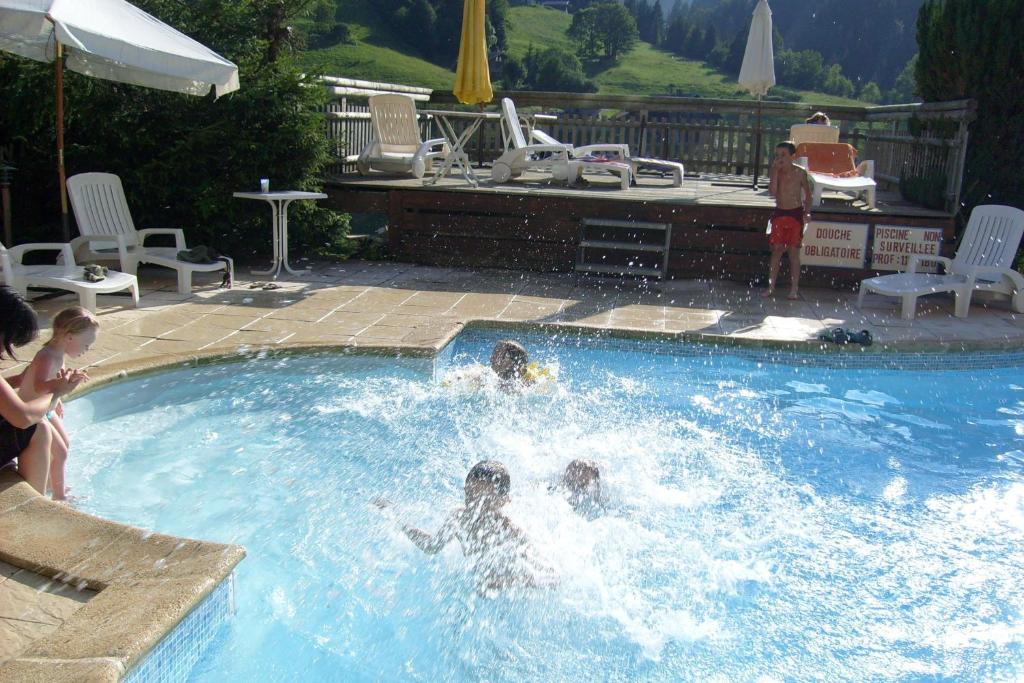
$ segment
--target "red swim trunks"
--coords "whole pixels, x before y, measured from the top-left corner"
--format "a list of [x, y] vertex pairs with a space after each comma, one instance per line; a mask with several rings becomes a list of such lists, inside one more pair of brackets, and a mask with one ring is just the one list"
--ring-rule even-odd
[[804, 226], [803, 221], [803, 208], [788, 210], [777, 209], [773, 214], [770, 220], [771, 224], [771, 231], [769, 238], [769, 245], [783, 245], [787, 247], [801, 247]]

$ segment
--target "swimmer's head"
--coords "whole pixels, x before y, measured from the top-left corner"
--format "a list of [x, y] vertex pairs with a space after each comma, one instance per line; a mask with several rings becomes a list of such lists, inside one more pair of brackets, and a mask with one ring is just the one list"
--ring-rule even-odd
[[465, 480], [465, 502], [467, 506], [484, 503], [484, 504], [500, 506], [507, 502], [511, 484], [509, 473], [502, 463], [494, 460], [486, 460], [478, 463], [471, 468]]
[[524, 347], [518, 342], [511, 340], [500, 340], [495, 346], [490, 359], [491, 368], [500, 379], [507, 381], [525, 378], [529, 361], [528, 355]]
[[593, 460], [575, 459], [568, 464], [562, 478], [562, 485], [573, 494], [585, 494], [594, 495], [598, 493], [600, 488], [600, 474], [598, 466]]

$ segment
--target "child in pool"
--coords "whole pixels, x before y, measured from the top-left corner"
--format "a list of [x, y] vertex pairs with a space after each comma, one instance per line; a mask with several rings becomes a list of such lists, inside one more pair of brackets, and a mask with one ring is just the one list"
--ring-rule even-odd
[[529, 383], [528, 374], [529, 358], [526, 350], [520, 343], [512, 340], [502, 340], [497, 342], [491, 354], [490, 363], [491, 368], [501, 381], [508, 383], [519, 382], [524, 383]]
[[[452, 511], [434, 534], [403, 524], [401, 529], [419, 549], [428, 554], [436, 554], [454, 539], [458, 540], [466, 557], [471, 560], [478, 577], [478, 588], [482, 594], [513, 587], [534, 587], [546, 582], [539, 581], [535, 571], [538, 563], [531, 558], [533, 552], [525, 533], [501, 510], [509, 502], [510, 476], [502, 463], [490, 460], [477, 463], [468, 473], [464, 485], [465, 505]], [[383, 508], [389, 505], [389, 501], [379, 498], [374, 501], [377, 506]]]
[[601, 484], [600, 473], [598, 466], [593, 460], [575, 459], [567, 465], [559, 485], [566, 492], [567, 500], [576, 512], [585, 515], [591, 515], [602, 511], [605, 505]]
[[490, 363], [492, 370], [504, 384], [510, 386], [514, 385], [527, 386], [535, 384], [539, 381], [554, 378], [549, 369], [530, 362], [528, 354], [522, 344], [513, 340], [502, 340], [497, 342], [492, 352]]
[[[95, 316], [87, 310], [77, 306], [62, 310], [54, 319], [51, 339], [37, 353], [24, 373], [18, 395], [26, 401], [52, 391], [52, 385], [64, 369], [65, 356], [76, 358], [84, 354], [95, 341], [98, 333], [99, 323]], [[70, 441], [62, 421], [63, 405], [58, 401], [54, 410], [46, 415], [53, 432], [49, 480], [53, 500], [62, 501], [67, 499], [67, 489], [65, 485], [65, 466], [69, 450]]]

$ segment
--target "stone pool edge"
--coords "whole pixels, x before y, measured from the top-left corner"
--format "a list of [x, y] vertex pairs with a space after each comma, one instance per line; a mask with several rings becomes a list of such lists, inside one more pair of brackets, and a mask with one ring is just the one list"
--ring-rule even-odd
[[[154, 533], [89, 515], [39, 496], [10, 469], [0, 471], [0, 560], [61, 581], [101, 591], [53, 633], [34, 642], [25, 653], [0, 665], [0, 681], [117, 681], [122, 679], [228, 576], [245, 555], [245, 548]], [[270, 346], [226, 344], [191, 353], [143, 356], [90, 368], [93, 380], [77, 397], [121, 379], [201, 364], [248, 360], [261, 354], [292, 354], [318, 352], [434, 358], [463, 330], [481, 329], [561, 332], [600, 338], [689, 341], [714, 347], [753, 348], [837, 354], [856, 354], [865, 348], [853, 345], [839, 347], [814, 340], [786, 341], [744, 338], [706, 333], [656, 331], [642, 326], [515, 322], [482, 319], [452, 322], [441, 334], [418, 343], [346, 344], [321, 343], [279, 344]], [[929, 342], [909, 341], [883, 343], [870, 347], [874, 352], [921, 352], [1024, 351], [1024, 342], [998, 341]]]
[[52, 683], [67, 681], [118, 681], [137, 664], [229, 575], [246, 554], [241, 546], [193, 540], [155, 533], [83, 513], [40, 496], [11, 469], [0, 470], [0, 559], [57, 581], [99, 591], [52, 633], [33, 642], [26, 651], [0, 665], [0, 681], [44, 681]]

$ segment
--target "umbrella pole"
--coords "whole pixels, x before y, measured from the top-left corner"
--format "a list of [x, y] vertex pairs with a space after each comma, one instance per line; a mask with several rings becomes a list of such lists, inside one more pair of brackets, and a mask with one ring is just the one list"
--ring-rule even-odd
[[755, 139], [755, 152], [752, 189], [757, 189], [758, 185], [758, 178], [761, 159], [762, 137], [762, 110], [761, 95], [758, 94]]
[[55, 76], [56, 114], [56, 134], [59, 187], [61, 204], [61, 217], [62, 235], [65, 242], [70, 241], [70, 233], [68, 209], [68, 202], [65, 181], [64, 148], [64, 111], [63, 78], [64, 67], [63, 58], [63, 47], [60, 41], [56, 41]]

